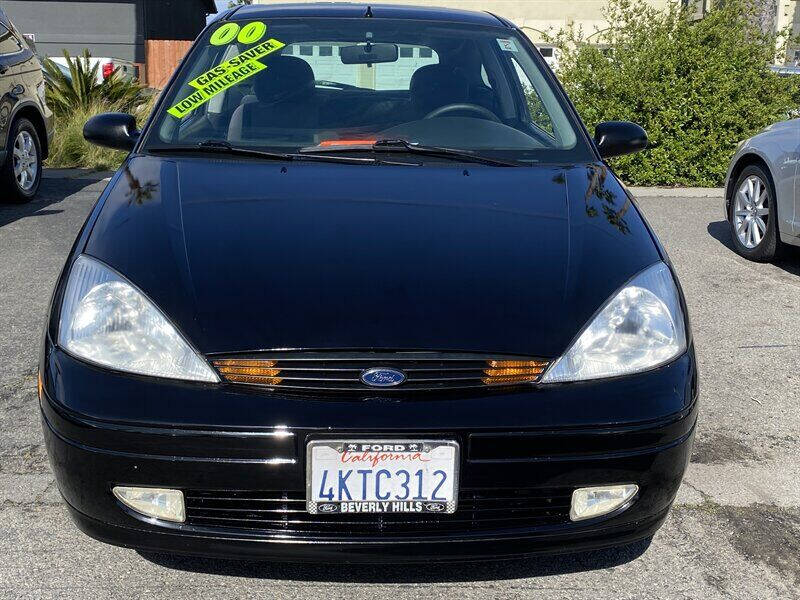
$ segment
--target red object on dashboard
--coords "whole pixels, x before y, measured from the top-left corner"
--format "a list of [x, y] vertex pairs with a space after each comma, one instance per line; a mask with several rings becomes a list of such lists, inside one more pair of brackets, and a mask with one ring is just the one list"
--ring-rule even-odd
[[320, 147], [352, 146], [359, 146], [357, 145], [369, 146], [374, 145], [378, 140], [362, 139], [357, 139], [355, 140], [328, 140], [324, 141], [319, 144]]

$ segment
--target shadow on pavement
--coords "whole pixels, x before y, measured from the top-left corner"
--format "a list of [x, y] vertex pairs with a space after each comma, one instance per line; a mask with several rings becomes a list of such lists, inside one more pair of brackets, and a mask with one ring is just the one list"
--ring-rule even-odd
[[[792, 275], [800, 275], [800, 248], [785, 245], [781, 257], [772, 263], [776, 267], [781, 269]], [[733, 253], [735, 253], [733, 242], [728, 222], [723, 220], [709, 223], [707, 227], [707, 231], [711, 237], [715, 239]]]
[[278, 580], [294, 580], [308, 582], [363, 583], [439, 583], [492, 581], [502, 579], [506, 580], [558, 575], [610, 568], [630, 562], [638, 558], [649, 548], [652, 537], [642, 541], [616, 548], [561, 555], [544, 556], [498, 561], [451, 563], [430, 563], [403, 565], [368, 564], [362, 565], [299, 563], [285, 563], [215, 559], [149, 553], [140, 551], [140, 556], [153, 563], [171, 569], [217, 575]]
[[709, 223], [707, 227], [707, 231], [711, 237], [715, 239], [732, 252], [734, 252], [734, 247], [729, 228], [728, 222], [723, 220]]
[[99, 173], [96, 177], [86, 176], [79, 178], [51, 178], [45, 177], [42, 181], [39, 192], [34, 200], [25, 204], [11, 204], [0, 202], [0, 228], [22, 218], [44, 216], [58, 214], [64, 211], [57, 209], [47, 209], [50, 205], [60, 202], [69, 196], [101, 182], [105, 175]]

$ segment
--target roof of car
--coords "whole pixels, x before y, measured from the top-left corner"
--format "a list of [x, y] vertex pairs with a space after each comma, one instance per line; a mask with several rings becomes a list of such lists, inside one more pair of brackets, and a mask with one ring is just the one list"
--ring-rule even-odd
[[298, 18], [324, 17], [331, 18], [356, 18], [365, 17], [369, 14], [374, 18], [423, 20], [495, 26], [509, 26], [509, 23], [488, 12], [482, 12], [432, 7], [362, 3], [334, 2], [318, 2], [314, 3], [254, 5], [243, 6], [230, 15], [228, 19], [239, 20], [261, 18], [293, 17]]

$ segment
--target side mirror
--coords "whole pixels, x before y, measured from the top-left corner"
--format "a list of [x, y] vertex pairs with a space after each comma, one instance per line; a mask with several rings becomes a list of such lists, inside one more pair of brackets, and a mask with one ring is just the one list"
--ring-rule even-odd
[[601, 123], [596, 127], [594, 139], [600, 154], [603, 159], [637, 152], [646, 148], [648, 144], [647, 134], [643, 128], [633, 123], [625, 121], [610, 121]]
[[102, 113], [89, 119], [83, 127], [83, 136], [87, 141], [96, 145], [124, 151], [131, 151], [139, 137], [140, 133], [136, 128], [136, 121], [132, 115], [124, 113]]

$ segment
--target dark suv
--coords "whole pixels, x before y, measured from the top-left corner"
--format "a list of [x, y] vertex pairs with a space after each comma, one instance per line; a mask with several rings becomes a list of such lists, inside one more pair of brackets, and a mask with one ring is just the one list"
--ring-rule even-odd
[[45, 85], [40, 62], [21, 34], [17, 31], [4, 12], [0, 8], [0, 202], [27, 202], [33, 199], [40, 185], [43, 160], [47, 157], [49, 144], [53, 132], [52, 125], [53, 115], [45, 103]]

